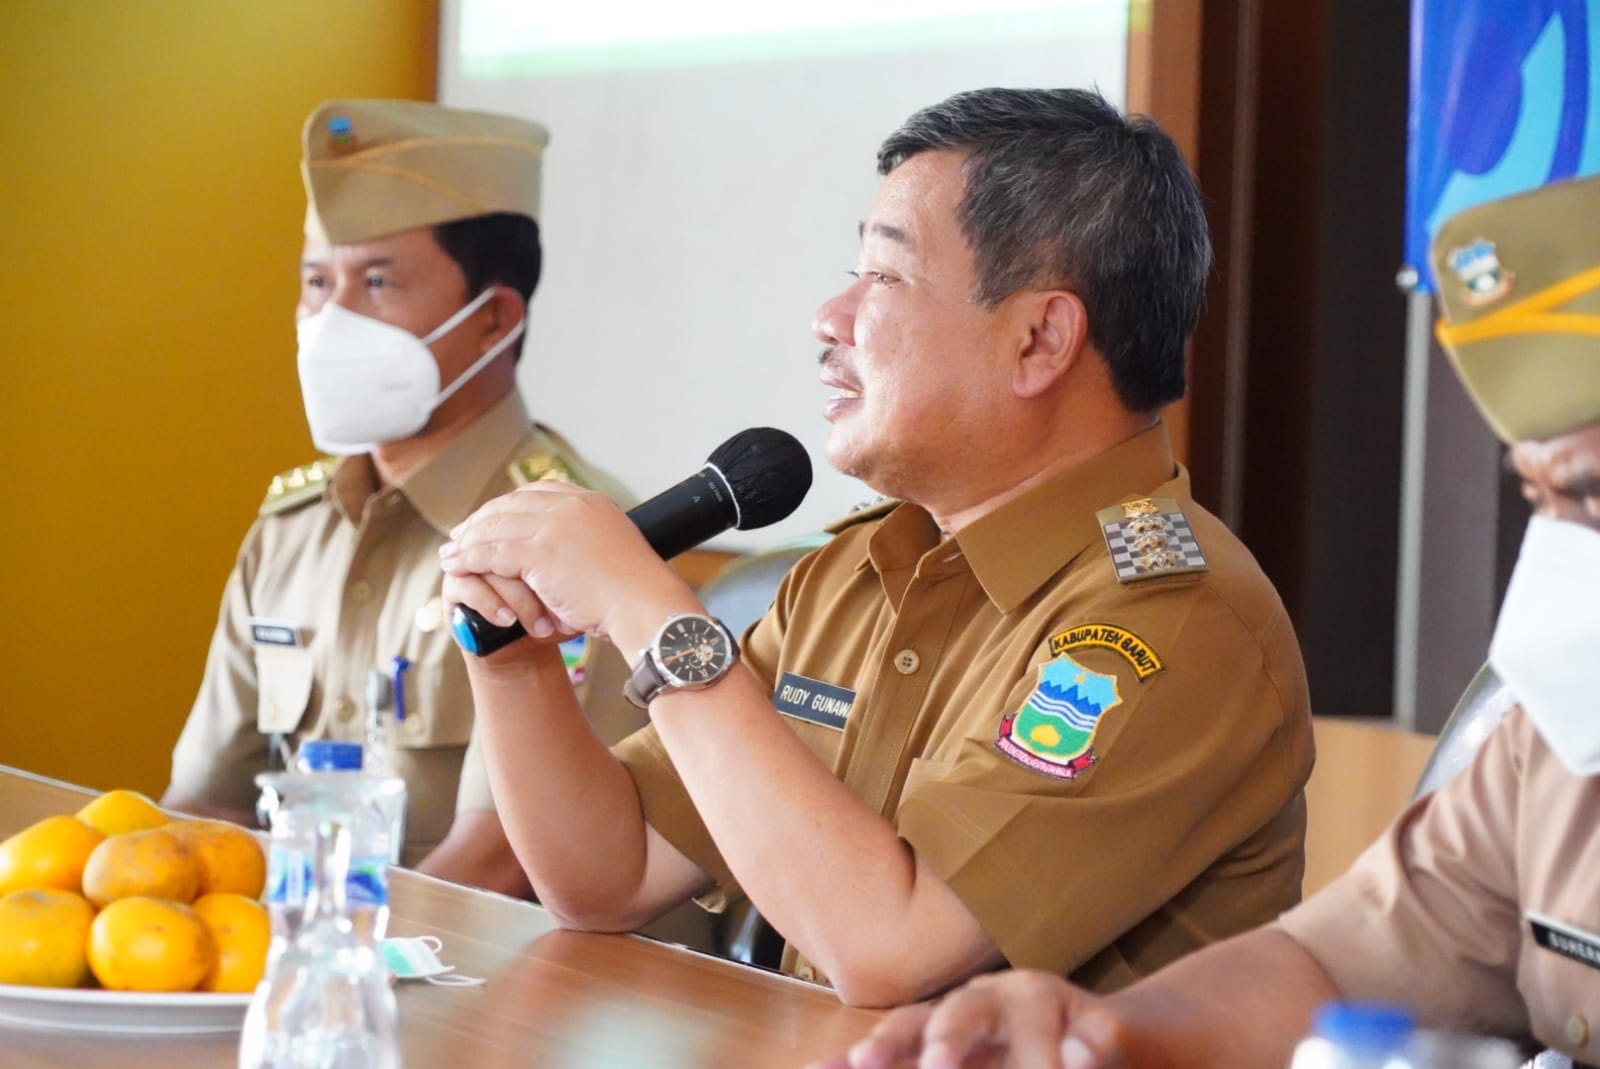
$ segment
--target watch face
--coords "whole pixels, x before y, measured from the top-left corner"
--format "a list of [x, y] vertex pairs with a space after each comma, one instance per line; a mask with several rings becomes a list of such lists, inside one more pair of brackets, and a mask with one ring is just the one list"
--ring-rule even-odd
[[673, 619], [664, 626], [657, 644], [657, 655], [661, 666], [676, 684], [691, 686], [715, 679], [725, 670], [732, 658], [731, 646], [726, 632], [704, 617], [689, 615]]

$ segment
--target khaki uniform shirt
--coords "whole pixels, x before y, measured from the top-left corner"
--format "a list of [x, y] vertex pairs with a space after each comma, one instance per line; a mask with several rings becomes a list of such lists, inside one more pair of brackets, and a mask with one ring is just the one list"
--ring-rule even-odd
[[[471, 697], [463, 659], [449, 630], [437, 552], [450, 530], [480, 505], [551, 468], [626, 505], [633, 503], [615, 480], [588, 465], [554, 432], [531, 422], [516, 390], [450, 442], [436, 458], [397, 486], [380, 489], [368, 455], [299, 468], [285, 477], [304, 485], [271, 495], [248, 534], [227, 583], [199, 694], [173, 754], [172, 786], [187, 796], [236, 809], [253, 810], [258, 792], [252, 777], [268, 767], [270, 734], [296, 739], [365, 739], [368, 672], [376, 667], [390, 674], [394, 656], [411, 662], [401, 675], [407, 716], [388, 725], [397, 765], [408, 786], [406, 864], [415, 864], [444, 837], [457, 810], [493, 809], [487, 779], [475, 742]], [[620, 696], [626, 664], [609, 645], [578, 640], [568, 645], [569, 666], [598, 733], [610, 742], [641, 726], [644, 718]], [[278, 645], [286, 635], [297, 635], [298, 645]]]
[[[1097, 990], [1114, 989], [1220, 937], [1266, 922], [1298, 900], [1303, 867], [1304, 786], [1312, 760], [1312, 733], [1303, 667], [1289, 620], [1271, 585], [1236, 537], [1190, 500], [1187, 475], [1175, 463], [1159, 426], [1009, 502], [945, 541], [922, 508], [901, 504], [879, 520], [851, 525], [788, 574], [769, 613], [745, 636], [745, 660], [774, 691], [774, 704], [821, 761], [898, 832], [957, 893], [1012, 965], [1046, 968]], [[735, 880], [700, 821], [651, 728], [619, 745], [651, 823], [731, 893]], [[823, 979], [790, 946], [784, 968], [804, 979]]]
[[1519, 707], [1492, 732], [1471, 764], [1437, 791], [1414, 802], [1346, 874], [1281, 919], [1280, 925], [1319, 961], [1346, 998], [1394, 1002], [1411, 1008], [1422, 1026], [1534, 1040], [1584, 1063], [1600, 1064], [1600, 840], [1600, 778], [1573, 775], [1559, 762]]

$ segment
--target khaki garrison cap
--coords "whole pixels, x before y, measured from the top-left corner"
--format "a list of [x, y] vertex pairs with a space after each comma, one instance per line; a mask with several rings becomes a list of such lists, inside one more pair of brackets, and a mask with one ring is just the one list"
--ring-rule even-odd
[[497, 114], [459, 110], [413, 101], [354, 100], [324, 102], [314, 110], [304, 126], [302, 170], [308, 197], [306, 237], [330, 244], [350, 244], [410, 230], [503, 211], [538, 218], [542, 153], [548, 141], [548, 130], [533, 122]]
[[1505, 441], [1551, 438], [1600, 420], [1600, 176], [1554, 183], [1525, 193], [1474, 206], [1448, 219], [1437, 231], [1430, 255], [1442, 315], [1435, 331], [1465, 385], [1495, 432]]

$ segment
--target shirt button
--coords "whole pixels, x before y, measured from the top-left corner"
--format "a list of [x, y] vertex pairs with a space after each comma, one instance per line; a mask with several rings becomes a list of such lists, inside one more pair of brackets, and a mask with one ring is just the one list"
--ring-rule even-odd
[[351, 583], [349, 587], [350, 596], [357, 602], [365, 602], [373, 595], [373, 585], [366, 580], [358, 579]]
[[893, 663], [896, 670], [905, 675], [909, 675], [916, 672], [920, 665], [919, 655], [913, 649], [904, 649], [895, 655]]
[[336, 702], [333, 710], [335, 718], [342, 722], [348, 722], [354, 717], [356, 710], [354, 703], [349, 698], [341, 697]]
[[413, 737], [420, 737], [425, 733], [426, 727], [423, 717], [416, 713], [408, 713], [405, 719], [401, 722], [404, 726], [405, 733]]
[[1589, 1035], [1589, 1028], [1585, 1017], [1574, 1012], [1567, 1019], [1565, 1025], [1565, 1036], [1575, 1046], [1581, 1047], [1587, 1042]]

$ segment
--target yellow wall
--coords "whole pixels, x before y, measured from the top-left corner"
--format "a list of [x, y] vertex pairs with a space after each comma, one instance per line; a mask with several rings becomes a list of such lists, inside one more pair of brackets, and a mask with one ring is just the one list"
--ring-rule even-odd
[[314, 457], [299, 405], [292, 318], [304, 202], [297, 171], [299, 126], [317, 100], [337, 96], [433, 98], [438, 0], [5, 0], [0, 13], [0, 361], [0, 762], [97, 787], [163, 788], [171, 749], [196, 690], [225, 574], [272, 473]]

